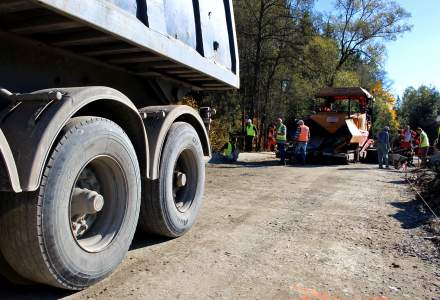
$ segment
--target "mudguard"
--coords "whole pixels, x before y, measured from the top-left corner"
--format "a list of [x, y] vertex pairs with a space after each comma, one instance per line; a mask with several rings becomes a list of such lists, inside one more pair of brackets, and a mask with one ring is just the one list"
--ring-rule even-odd
[[[113, 121], [123, 128], [132, 142], [137, 154], [142, 176], [148, 178], [149, 160], [148, 141], [143, 123], [136, 106], [123, 94], [111, 88], [105, 87], [81, 87], [77, 88], [57, 88], [56, 91], [61, 92], [63, 96], [61, 100], [47, 103], [31, 102], [24, 101], [17, 106], [3, 111], [0, 117], [0, 147], [8, 170], [13, 191], [34, 191], [38, 189], [48, 157], [56, 142], [60, 132], [67, 122], [73, 117], [81, 115], [89, 115], [107, 118]], [[35, 92], [34, 94], [42, 93], [55, 90], [54, 89]]]
[[162, 149], [164, 145], [169, 129], [174, 122], [181, 121], [186, 122], [193, 126], [197, 132], [201, 141], [203, 150], [205, 156], [211, 156], [210, 144], [208, 134], [202, 119], [197, 111], [188, 106], [182, 105], [169, 105], [165, 106], [152, 106], [140, 109], [141, 116], [144, 118], [145, 126], [147, 133], [148, 139], [150, 143], [150, 179], [154, 180], [158, 178]]
[[0, 128], [0, 191], [5, 191], [12, 190], [17, 193], [22, 191], [21, 188], [18, 174], [17, 169], [13, 155], [9, 145], [4, 135], [2, 130]]

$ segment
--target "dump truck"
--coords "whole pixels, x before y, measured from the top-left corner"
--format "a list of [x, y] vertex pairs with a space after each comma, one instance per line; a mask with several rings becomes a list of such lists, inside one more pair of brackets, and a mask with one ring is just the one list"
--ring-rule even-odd
[[308, 154], [311, 159], [325, 160], [335, 162], [341, 162], [345, 163], [354, 162], [366, 157], [368, 149], [372, 142], [370, 130], [371, 130], [371, 122], [373, 97], [368, 91], [360, 87], [336, 88], [325, 87], [321, 89], [315, 97], [322, 100], [316, 105], [316, 112], [304, 119], [306, 125], [310, 127], [311, 137], [307, 149]]
[[172, 238], [181, 236], [193, 226], [202, 202], [205, 175], [204, 161], [211, 153], [207, 127], [210, 122], [210, 108], [204, 108], [199, 112], [187, 106], [175, 104], [189, 93], [222, 91], [239, 88], [239, 63], [232, 0], [1, 0], [0, 6], [0, 272], [12, 281], [41, 283], [64, 289], [81, 290], [98, 282], [113, 272], [126, 255], [136, 230]]

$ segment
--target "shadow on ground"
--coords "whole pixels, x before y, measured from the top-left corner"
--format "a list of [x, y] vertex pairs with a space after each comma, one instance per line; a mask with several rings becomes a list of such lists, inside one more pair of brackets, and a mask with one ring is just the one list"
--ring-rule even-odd
[[266, 161], [258, 161], [254, 162], [240, 161], [228, 163], [228, 162], [221, 161], [217, 161], [209, 162], [209, 164], [214, 166], [217, 168], [233, 168], [237, 167], [256, 168], [262, 168], [267, 167], [278, 166], [279, 165], [279, 161], [273, 160], [274, 161], [268, 160]]
[[402, 228], [407, 229], [411, 229], [416, 228], [425, 224], [429, 221], [431, 217], [432, 217], [430, 213], [424, 212], [421, 208], [421, 202], [415, 199], [407, 202], [391, 202], [390, 204], [395, 207], [399, 209], [399, 211], [391, 216], [393, 217], [401, 223]]
[[[265, 161], [257, 161], [253, 162], [245, 161], [239, 161], [231, 163], [221, 162], [209, 162], [209, 164], [213, 166], [215, 168], [225, 169], [232, 168], [265, 168], [277, 166], [282, 166], [279, 160], [267, 160]], [[310, 164], [304, 164], [306, 165], [288, 163], [288, 161], [285, 166], [287, 167], [308, 168], [314, 168], [321, 167], [324, 165]]]
[[138, 249], [147, 247], [152, 246], [163, 243], [173, 240], [172, 238], [163, 237], [154, 235], [150, 235], [137, 231], [135, 235], [131, 245], [129, 251], [136, 250]]
[[372, 168], [360, 167], [341, 167], [336, 170], [343, 171], [363, 171], [372, 170]]
[[[63, 298], [75, 294], [75, 291], [68, 291], [40, 284], [30, 285], [20, 285], [11, 283], [7, 279], [0, 275], [0, 299], [6, 299], [10, 300], [21, 299], [50, 300]], [[172, 239], [156, 236], [152, 236], [137, 232], [136, 233], [131, 245], [129, 251], [133, 251], [139, 249], [170, 241]]]
[[386, 181], [386, 183], [401, 185], [402, 184], [407, 184], [407, 181], [403, 179], [402, 180], [398, 180]]
[[19, 299], [33, 299], [37, 300], [41, 299], [46, 300], [55, 299], [59, 299], [73, 294], [74, 292], [59, 289], [42, 285], [16, 285], [11, 283], [6, 279], [0, 276], [0, 299], [12, 299], [10, 300]]

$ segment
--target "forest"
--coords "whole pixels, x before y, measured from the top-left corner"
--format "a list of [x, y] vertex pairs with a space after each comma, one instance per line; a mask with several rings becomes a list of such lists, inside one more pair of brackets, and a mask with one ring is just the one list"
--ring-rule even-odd
[[[286, 121], [287, 126], [294, 124], [294, 120], [312, 113], [316, 104], [314, 95], [323, 87], [339, 87], [360, 86], [368, 90], [374, 97], [374, 132], [388, 124], [394, 133], [403, 125], [422, 126], [434, 139], [435, 131], [435, 119], [440, 109], [440, 94], [434, 86], [407, 87], [402, 97], [396, 97], [392, 92], [392, 84], [383, 65], [387, 58], [386, 46], [412, 29], [410, 12], [401, 7], [397, 2], [388, 0], [336, 0], [330, 14], [317, 11], [315, 0], [233, 0], [239, 50], [241, 86], [240, 90], [211, 95], [204, 95], [201, 105], [209, 105], [216, 108], [217, 115], [213, 125], [212, 136], [214, 149], [226, 141], [230, 133], [241, 133], [245, 119], [252, 118], [260, 133], [266, 132], [268, 125], [279, 117]], [[257, 149], [264, 144], [264, 134], [260, 134], [257, 143]]]

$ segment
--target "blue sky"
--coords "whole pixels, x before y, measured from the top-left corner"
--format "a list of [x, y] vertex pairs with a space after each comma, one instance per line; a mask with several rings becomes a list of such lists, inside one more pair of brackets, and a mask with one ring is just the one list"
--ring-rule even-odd
[[[403, 35], [393, 42], [386, 42], [388, 57], [385, 64], [385, 69], [388, 74], [388, 78], [393, 82], [392, 89], [395, 94], [401, 96], [406, 87], [412, 86], [416, 88], [423, 84], [440, 88], [440, 1], [436, 0], [395, 0], [399, 4], [412, 14], [409, 23], [413, 25], [412, 31]], [[334, 0], [316, 0], [316, 7], [318, 11], [330, 11], [333, 6]]]

